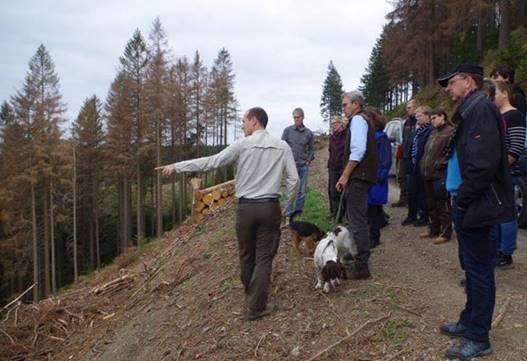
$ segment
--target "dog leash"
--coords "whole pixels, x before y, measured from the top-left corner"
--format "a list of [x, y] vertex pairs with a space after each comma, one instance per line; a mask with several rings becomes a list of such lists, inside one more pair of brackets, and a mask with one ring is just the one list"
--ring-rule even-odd
[[337, 224], [339, 219], [340, 219], [341, 212], [342, 210], [342, 206], [345, 194], [345, 188], [344, 188], [341, 193], [338, 207], [336, 216], [334, 220], [335, 225]]

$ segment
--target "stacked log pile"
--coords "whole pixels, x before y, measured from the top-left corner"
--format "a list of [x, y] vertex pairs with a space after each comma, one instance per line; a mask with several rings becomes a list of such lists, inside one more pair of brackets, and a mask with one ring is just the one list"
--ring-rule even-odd
[[204, 220], [209, 213], [215, 209], [223, 205], [232, 198], [235, 192], [235, 181], [231, 180], [205, 189], [194, 189], [193, 219], [195, 223], [199, 223]]

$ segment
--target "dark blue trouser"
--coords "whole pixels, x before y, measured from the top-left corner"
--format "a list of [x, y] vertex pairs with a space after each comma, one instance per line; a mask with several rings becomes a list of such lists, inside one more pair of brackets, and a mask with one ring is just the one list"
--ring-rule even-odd
[[462, 225], [464, 213], [457, 208], [457, 198], [455, 197], [452, 211], [454, 224], [459, 244], [459, 256], [462, 268], [465, 270], [466, 284], [465, 288], [467, 300], [464, 310], [460, 314], [459, 322], [466, 326], [465, 338], [481, 342], [488, 342], [495, 302], [495, 296], [496, 292], [494, 272], [495, 268], [497, 241], [491, 235], [491, 226], [477, 228], [465, 229]]

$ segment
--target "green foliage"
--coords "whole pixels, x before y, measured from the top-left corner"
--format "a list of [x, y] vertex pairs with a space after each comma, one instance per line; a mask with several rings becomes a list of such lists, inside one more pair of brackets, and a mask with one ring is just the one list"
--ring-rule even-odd
[[362, 91], [367, 103], [371, 106], [381, 108], [385, 102], [385, 97], [386, 93], [389, 89], [388, 76], [384, 63], [383, 50], [383, 37], [381, 36], [376, 42], [372, 50], [367, 68], [365, 73], [361, 79], [361, 85], [358, 89]]
[[343, 92], [343, 86], [341, 78], [332, 61], [331, 60], [328, 66], [328, 71], [327, 76], [324, 82], [323, 89], [320, 106], [321, 108], [321, 114], [324, 121], [329, 121], [331, 117], [341, 114], [341, 99]]
[[320, 193], [309, 187], [308, 188], [303, 212], [299, 219], [308, 221], [316, 225], [321, 229], [325, 231], [331, 231], [334, 227], [330, 220], [328, 219], [329, 211], [327, 204], [327, 202], [324, 202]]

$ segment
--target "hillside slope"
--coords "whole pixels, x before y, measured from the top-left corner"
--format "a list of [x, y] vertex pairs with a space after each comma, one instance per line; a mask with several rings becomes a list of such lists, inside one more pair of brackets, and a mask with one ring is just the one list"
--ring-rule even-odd
[[[372, 279], [367, 281], [346, 281], [338, 290], [327, 295], [313, 289], [315, 281], [312, 261], [294, 256], [285, 230], [274, 265], [271, 296], [280, 309], [269, 317], [250, 323], [243, 320], [244, 298], [238, 275], [238, 257], [235, 233], [234, 203], [230, 203], [210, 216], [207, 222], [199, 226], [185, 225], [167, 235], [142, 254], [123, 257], [118, 264], [79, 284], [65, 294], [37, 305], [20, 307], [16, 320], [12, 311], [0, 328], [12, 337], [13, 343], [0, 333], [2, 350], [0, 355], [8, 359], [24, 359], [66, 360], [308, 360], [327, 347], [331, 347], [316, 360], [441, 360], [451, 340], [438, 334], [437, 328], [443, 321], [455, 319], [465, 298], [458, 284], [460, 278], [455, 241], [439, 247], [416, 237], [422, 229], [400, 227], [403, 211], [390, 209], [392, 224], [383, 230], [382, 243], [372, 254]], [[527, 357], [527, 311], [523, 300], [527, 292], [526, 281], [521, 275], [525, 265], [525, 252], [521, 249], [514, 269], [498, 273], [499, 292], [496, 313], [504, 309], [503, 318], [492, 335], [496, 354], [486, 360], [519, 360]], [[325, 198], [326, 187], [325, 168], [326, 150], [318, 152], [311, 171], [310, 185]]]

